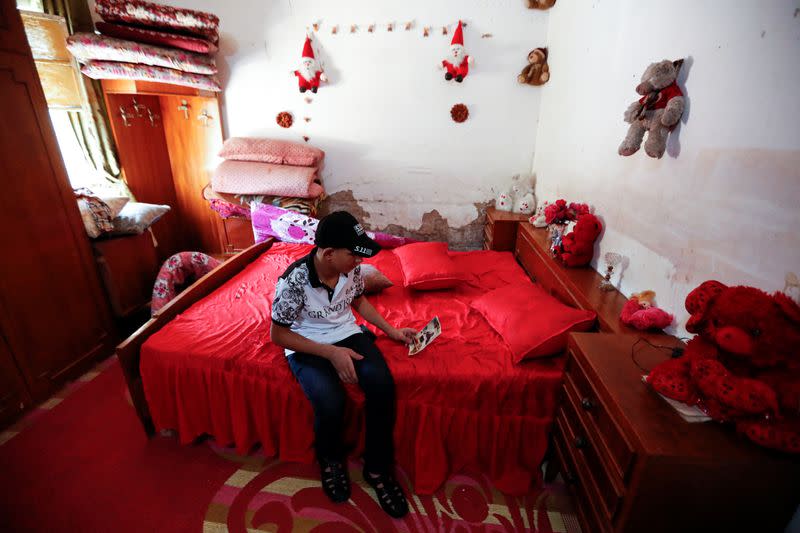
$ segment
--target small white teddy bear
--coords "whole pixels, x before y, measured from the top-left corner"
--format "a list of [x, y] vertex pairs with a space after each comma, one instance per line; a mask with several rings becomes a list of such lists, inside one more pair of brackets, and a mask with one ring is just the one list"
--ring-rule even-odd
[[534, 227], [541, 228], [547, 227], [546, 218], [544, 212], [545, 208], [550, 204], [547, 200], [537, 208], [535, 213], [529, 220]]
[[531, 214], [535, 209], [536, 203], [533, 186], [535, 180], [535, 176], [525, 176], [518, 174], [512, 177], [511, 182], [511, 187], [500, 192], [496, 200], [495, 206], [497, 210], [522, 214]]
[[533, 213], [535, 209], [535, 205], [536, 201], [532, 189], [520, 197], [515, 198], [514, 203], [513, 212], [515, 213], [529, 215]]
[[510, 190], [506, 190], [501, 192], [498, 196], [496, 200], [495, 207], [498, 211], [502, 211], [511, 212], [513, 208], [513, 202]]

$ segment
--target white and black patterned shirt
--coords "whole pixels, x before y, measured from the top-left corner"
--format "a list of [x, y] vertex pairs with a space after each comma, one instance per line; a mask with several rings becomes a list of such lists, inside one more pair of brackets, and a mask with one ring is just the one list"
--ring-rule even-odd
[[[306, 338], [324, 344], [332, 344], [362, 331], [356, 324], [351, 308], [352, 301], [364, 294], [364, 284], [360, 265], [347, 274], [341, 274], [335, 288], [332, 289], [321, 283], [314, 265], [314, 257], [318, 248], [314, 248], [311, 253], [291, 264], [278, 280], [272, 308], [272, 322], [280, 326], [287, 327]], [[285, 355], [290, 356], [294, 351], [285, 348]]]

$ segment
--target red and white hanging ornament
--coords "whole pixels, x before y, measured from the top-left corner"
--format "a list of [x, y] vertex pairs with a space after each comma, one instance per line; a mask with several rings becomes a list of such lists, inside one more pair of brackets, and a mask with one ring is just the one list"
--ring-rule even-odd
[[328, 82], [327, 78], [319, 66], [318, 62], [316, 61], [309, 36], [307, 36], [304, 44], [301, 61], [298, 70], [295, 70], [293, 74], [298, 77], [299, 89], [301, 93], [311, 90], [315, 94], [321, 82]]
[[450, 48], [450, 55], [441, 62], [441, 66], [445, 71], [445, 80], [455, 79], [455, 81], [460, 83], [468, 74], [469, 66], [475, 62], [472, 57], [466, 54], [463, 41], [463, 36], [462, 23], [459, 19], [458, 25], [455, 29]]

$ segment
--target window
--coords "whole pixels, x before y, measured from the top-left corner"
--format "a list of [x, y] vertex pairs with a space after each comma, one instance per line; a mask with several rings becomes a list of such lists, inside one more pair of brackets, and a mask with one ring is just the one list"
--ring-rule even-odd
[[86, 187], [98, 194], [102, 191], [97, 190], [105, 180], [87, 160], [75, 134], [67, 111], [51, 108], [49, 113], [69, 179], [73, 188]]
[[82, 76], [75, 61], [66, 48], [67, 28], [64, 18], [37, 12], [42, 10], [41, 0], [19, 0], [18, 6], [32, 11], [20, 11], [41, 83], [47, 102], [51, 120], [70, 182], [73, 188], [86, 187], [100, 195], [100, 189], [108, 186], [107, 181], [88, 161], [72, 127], [70, 112], [85, 113], [87, 103]]

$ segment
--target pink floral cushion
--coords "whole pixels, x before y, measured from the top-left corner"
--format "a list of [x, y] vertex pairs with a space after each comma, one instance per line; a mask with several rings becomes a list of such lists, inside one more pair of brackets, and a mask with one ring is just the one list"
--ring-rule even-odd
[[162, 31], [134, 27], [117, 24], [102, 22], [98, 22], [94, 25], [102, 34], [143, 43], [147, 43], [162, 46], [166, 46], [203, 54], [211, 54], [217, 52], [217, 46], [213, 43], [205, 39], [193, 37]]
[[200, 252], [182, 252], [169, 257], [161, 268], [154, 285], [151, 303], [151, 315], [155, 315], [161, 308], [174, 298], [184, 289], [220, 264], [220, 261]]
[[314, 167], [302, 167], [246, 161], [225, 160], [218, 166], [212, 178], [212, 189], [217, 192], [238, 194], [288, 196], [303, 198], [314, 198], [324, 193], [324, 189], [318, 179], [318, 169]]
[[226, 140], [219, 154], [221, 158], [232, 160], [257, 161], [268, 163], [308, 167], [317, 166], [322, 162], [325, 154], [322, 150], [306, 145], [289, 141], [263, 138], [235, 137]]
[[81, 63], [85, 63], [91, 60], [102, 60], [144, 64], [174, 69], [186, 72], [201, 74], [216, 74], [217, 70], [215, 59], [209, 56], [180, 50], [159, 47], [115, 38], [92, 33], [77, 33], [67, 37], [67, 47], [71, 54]]
[[[272, 238], [285, 242], [307, 244], [314, 244], [316, 231], [319, 220], [315, 218], [275, 206], [261, 203], [252, 203], [251, 208], [251, 218], [254, 234], [254, 239], [256, 243]], [[416, 242], [412, 239], [390, 235], [384, 232], [365, 232], [383, 248], [392, 248]]]
[[92, 79], [126, 79], [158, 82], [191, 87], [202, 90], [217, 92], [222, 91], [216, 76], [190, 73], [167, 68], [130, 63], [106, 61], [90, 61], [81, 67], [81, 72]]
[[181, 31], [203, 36], [216, 43], [218, 32], [219, 18], [211, 13], [157, 4], [140, 0], [96, 0], [95, 11], [107, 22], [120, 22]]

